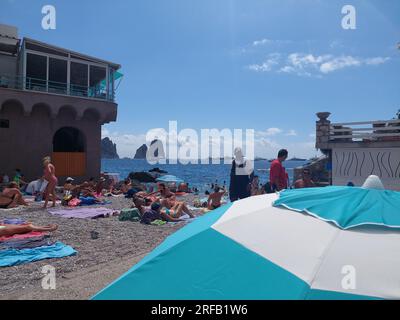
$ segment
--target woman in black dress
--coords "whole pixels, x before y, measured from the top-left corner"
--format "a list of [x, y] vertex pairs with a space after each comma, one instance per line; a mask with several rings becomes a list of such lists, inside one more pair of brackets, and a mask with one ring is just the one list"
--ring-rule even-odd
[[235, 158], [232, 163], [231, 171], [230, 176], [230, 184], [229, 191], [231, 203], [237, 200], [246, 198], [250, 196], [250, 186], [252, 179], [254, 175], [254, 171], [249, 169], [249, 164], [247, 160], [245, 160], [241, 149], [236, 147], [235, 152]]

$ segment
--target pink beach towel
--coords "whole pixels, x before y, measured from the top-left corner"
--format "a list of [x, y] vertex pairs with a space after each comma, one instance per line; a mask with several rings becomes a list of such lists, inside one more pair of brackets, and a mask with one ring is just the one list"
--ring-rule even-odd
[[39, 232], [29, 232], [31, 233], [21, 234], [17, 234], [12, 236], [6, 237], [5, 236], [1, 237], [0, 238], [0, 242], [3, 242], [11, 240], [23, 239], [27, 239], [32, 238], [41, 237], [48, 234], [49, 233]]

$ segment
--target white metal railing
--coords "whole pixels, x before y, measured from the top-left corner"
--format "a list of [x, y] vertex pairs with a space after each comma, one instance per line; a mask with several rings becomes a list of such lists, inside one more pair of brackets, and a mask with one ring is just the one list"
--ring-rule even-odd
[[330, 128], [330, 140], [333, 141], [377, 141], [400, 140], [400, 119], [395, 120], [390, 120], [368, 121], [357, 122], [339, 123], [331, 123]]

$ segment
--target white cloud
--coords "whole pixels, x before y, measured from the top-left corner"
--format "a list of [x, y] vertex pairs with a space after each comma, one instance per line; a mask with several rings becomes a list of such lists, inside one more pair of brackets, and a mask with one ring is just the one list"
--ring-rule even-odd
[[248, 66], [248, 69], [258, 72], [265, 72], [272, 71], [273, 67], [279, 64], [280, 56], [279, 54], [275, 53], [271, 54], [270, 54], [266, 60], [261, 64], [253, 64]]
[[322, 73], [328, 73], [345, 68], [350, 67], [356, 67], [361, 66], [362, 62], [360, 59], [355, 58], [351, 56], [344, 56], [340, 57], [334, 58], [328, 61], [321, 64], [320, 64], [319, 68]]
[[282, 130], [278, 128], [269, 128], [264, 131], [257, 131], [255, 134], [255, 136], [259, 137], [263, 137], [272, 136], [282, 133]]
[[142, 145], [146, 143], [146, 138], [145, 134], [130, 134], [115, 132], [111, 132], [106, 129], [102, 129], [102, 138], [109, 137], [117, 146], [117, 152], [120, 157], [126, 157], [133, 158], [137, 149]]
[[298, 135], [296, 131], [293, 129], [289, 130], [286, 134], [286, 136], [297, 136]]
[[330, 54], [318, 55], [299, 53], [292, 53], [287, 55], [286, 59], [282, 59], [282, 55], [278, 53], [275, 53], [268, 56], [266, 60], [260, 64], [255, 64], [248, 66], [248, 69], [257, 72], [273, 72], [291, 74], [302, 76], [319, 76], [324, 75], [343, 69], [351, 67], [372, 66], [377, 66], [385, 63], [391, 59], [388, 57], [383, 57], [361, 58], [347, 55], [335, 56]]
[[257, 46], [269, 44], [273, 42], [272, 40], [266, 39], [265, 38], [263, 39], [254, 41], [252, 45], [256, 47]]
[[258, 47], [268, 45], [286, 45], [291, 43], [294, 41], [288, 40], [275, 40], [264, 38], [262, 39], [253, 41], [252, 46], [254, 47]]
[[390, 60], [390, 58], [388, 57], [374, 57], [376, 58], [371, 58], [365, 59], [365, 64], [370, 65], [377, 65], [382, 64]]

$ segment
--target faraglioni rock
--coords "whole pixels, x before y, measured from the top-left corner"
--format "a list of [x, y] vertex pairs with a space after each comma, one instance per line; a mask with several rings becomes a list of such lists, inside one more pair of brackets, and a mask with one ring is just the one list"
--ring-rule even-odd
[[101, 157], [105, 159], [119, 159], [119, 156], [117, 152], [116, 145], [116, 144], [111, 141], [112, 140], [107, 137], [106, 137], [101, 140]]
[[[165, 158], [165, 154], [163, 145], [161, 141], [159, 140], [153, 140], [150, 145], [150, 147], [154, 147], [153, 157], [158, 158]], [[138, 148], [135, 154], [134, 159], [147, 159], [147, 152], [149, 148], [146, 144], [144, 144]]]
[[134, 159], [146, 159], [146, 156], [148, 148], [146, 144], [143, 144], [142, 146], [137, 149], [135, 154]]

